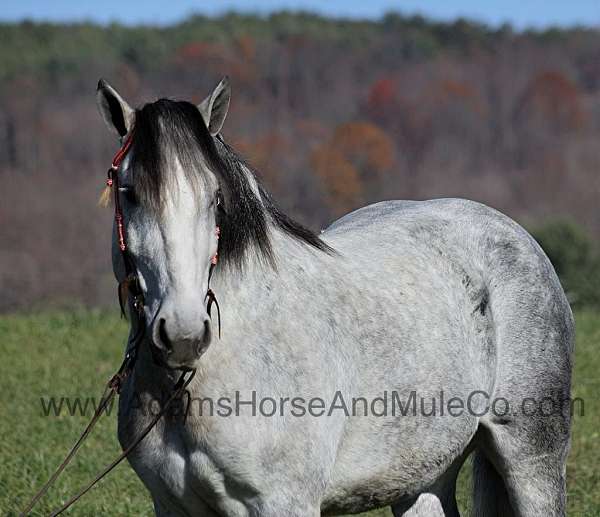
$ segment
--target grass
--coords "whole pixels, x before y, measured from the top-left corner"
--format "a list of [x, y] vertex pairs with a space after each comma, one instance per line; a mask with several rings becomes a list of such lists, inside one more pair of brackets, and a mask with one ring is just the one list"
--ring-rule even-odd
[[[87, 416], [43, 416], [40, 398], [54, 396], [98, 397], [101, 386], [120, 363], [126, 326], [113, 311], [79, 311], [24, 315], [8, 315], [0, 317], [0, 456], [0, 515], [15, 515], [23, 504], [48, 477], [77, 437], [87, 421]], [[568, 504], [570, 516], [600, 516], [600, 409], [595, 398], [600, 387], [600, 315], [590, 312], [577, 313], [577, 341], [573, 396], [585, 400], [584, 415], [575, 417], [571, 452], [568, 465]], [[77, 458], [38, 506], [35, 515], [46, 515], [80, 487], [120, 451], [116, 436], [116, 410], [110, 416], [103, 418]], [[122, 464], [74, 507], [71, 515], [153, 515], [148, 493], [127, 464]], [[459, 505], [469, 515], [469, 468], [463, 468], [459, 481]], [[391, 516], [388, 509], [370, 513], [369, 517]]]

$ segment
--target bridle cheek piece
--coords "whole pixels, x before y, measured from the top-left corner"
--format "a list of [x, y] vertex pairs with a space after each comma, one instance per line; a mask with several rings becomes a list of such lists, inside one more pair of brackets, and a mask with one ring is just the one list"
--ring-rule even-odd
[[[211, 278], [214, 268], [217, 264], [218, 260], [218, 250], [211, 259], [211, 265], [209, 271], [208, 284], [208, 288], [205, 297], [204, 301], [207, 302], [207, 313], [212, 320], [211, 309], [213, 304], [217, 307], [218, 326], [218, 332], [219, 340], [221, 337], [221, 322], [220, 307], [215, 295], [213, 291], [210, 287], [210, 282]], [[217, 241], [219, 241], [220, 235], [220, 228], [217, 224], [216, 228], [215, 233]]]
[[[133, 132], [131, 132], [120, 149], [113, 158], [110, 168], [108, 170], [106, 183], [107, 187], [113, 191], [113, 195], [115, 212], [115, 221], [118, 243], [125, 269], [125, 279], [119, 283], [118, 290], [118, 298], [122, 316], [125, 316], [125, 307], [130, 295], [132, 298], [132, 303], [134, 312], [137, 316], [137, 330], [136, 334], [140, 332], [140, 327], [143, 326], [143, 314], [144, 298], [139, 284], [139, 280], [133, 259], [128, 252], [125, 235], [124, 220], [119, 193], [119, 178], [118, 171], [120, 166], [132, 144]], [[133, 340], [134, 343], [139, 340]]]

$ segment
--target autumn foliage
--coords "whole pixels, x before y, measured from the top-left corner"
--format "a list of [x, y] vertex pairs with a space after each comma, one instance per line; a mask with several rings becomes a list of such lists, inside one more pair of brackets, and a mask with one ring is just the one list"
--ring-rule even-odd
[[391, 13], [378, 21], [331, 20], [304, 13], [281, 13], [263, 17], [232, 13], [214, 18], [193, 16], [171, 27], [138, 27], [20, 23], [0, 26], [0, 311], [75, 300], [88, 304], [113, 302], [114, 283], [110, 269], [110, 212], [95, 207], [109, 161], [119, 144], [103, 127], [93, 99], [97, 78], [104, 77], [136, 106], [164, 95], [199, 102], [224, 74], [230, 76], [234, 95], [222, 135], [255, 169], [286, 211], [316, 229], [326, 226], [333, 218], [364, 204], [391, 198], [416, 199], [457, 195], [485, 202], [528, 224], [565, 216], [578, 221], [596, 240], [600, 233], [598, 202], [600, 183], [600, 31], [586, 29], [515, 32], [508, 27], [492, 28], [462, 20], [445, 24]]
[[361, 121], [342, 124], [336, 128], [332, 137], [314, 151], [311, 157], [312, 168], [323, 182], [328, 194], [329, 201], [338, 214], [358, 206], [362, 202], [366, 192], [370, 191], [374, 185], [379, 185], [386, 180], [385, 175], [391, 174], [394, 163], [394, 145], [392, 140], [379, 128], [372, 123]]

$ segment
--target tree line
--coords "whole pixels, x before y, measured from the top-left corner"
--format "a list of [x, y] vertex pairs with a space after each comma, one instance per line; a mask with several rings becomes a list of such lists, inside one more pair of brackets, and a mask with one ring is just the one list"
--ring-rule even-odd
[[[51, 302], [105, 303], [113, 299], [109, 259], [110, 213], [95, 206], [107, 166], [118, 144], [106, 132], [96, 112], [94, 94], [97, 78], [105, 77], [136, 106], [164, 95], [199, 102], [222, 76], [230, 75], [234, 95], [223, 135], [256, 169], [285, 210], [315, 228], [323, 227], [334, 218], [365, 203], [392, 198], [468, 197], [490, 204], [537, 231], [540, 226], [546, 248], [564, 240], [565, 231], [578, 243], [586, 240], [586, 261], [595, 263], [595, 243], [600, 233], [600, 218], [596, 209], [600, 160], [600, 30], [592, 28], [554, 29], [518, 32], [507, 26], [495, 28], [464, 20], [443, 23], [391, 13], [376, 21], [335, 20], [306, 13], [281, 12], [265, 17], [230, 13], [217, 18], [194, 16], [169, 27], [34, 23], [0, 24], [0, 252], [0, 310], [14, 310]], [[581, 291], [589, 282], [565, 279], [576, 303], [595, 304], [597, 298]], [[576, 223], [556, 223], [549, 231], [547, 221], [568, 219]], [[586, 269], [586, 279], [597, 270], [591, 266]]]

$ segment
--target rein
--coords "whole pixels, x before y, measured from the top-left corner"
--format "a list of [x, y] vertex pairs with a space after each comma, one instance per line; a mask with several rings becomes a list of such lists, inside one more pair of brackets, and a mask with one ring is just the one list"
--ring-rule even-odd
[[[125, 306], [131, 298], [132, 313], [135, 318], [135, 333], [129, 340], [125, 357], [120, 367], [107, 383], [99, 403], [90, 421], [63, 461], [44, 485], [38, 491], [19, 515], [24, 516], [28, 515], [37, 502], [42, 498], [71, 461], [96, 424], [100, 416], [115, 396], [119, 394], [125, 381], [132, 372], [135, 365], [139, 348], [145, 334], [144, 297], [140, 285], [134, 260], [128, 250], [125, 232], [124, 220], [119, 193], [119, 179], [118, 170], [132, 144], [133, 130], [114, 157], [107, 174], [105, 193], [109, 195], [112, 189], [115, 209], [115, 221], [118, 242], [125, 269], [125, 278], [118, 284], [118, 296], [121, 313], [125, 318]], [[173, 388], [172, 392], [161, 409], [131, 444], [127, 446], [117, 458], [103, 469], [95, 478], [59, 508], [52, 513], [51, 517], [59, 515], [76, 502], [129, 455], [148, 434], [169, 409], [173, 401], [187, 394], [189, 403], [190, 394], [187, 388], [195, 376], [195, 370], [185, 369], [181, 374]], [[210, 318], [212, 304], [216, 306], [218, 315], [219, 339], [221, 335], [221, 323], [220, 308], [214, 293], [210, 287], [210, 280], [219, 255], [216, 253], [211, 259], [208, 281], [209, 286], [204, 300], [207, 304], [207, 312]], [[150, 347], [154, 361], [162, 366], [167, 366], [158, 362], [152, 347]], [[216, 234], [218, 240], [220, 231], [217, 225]], [[187, 415], [187, 406], [184, 421]]]

